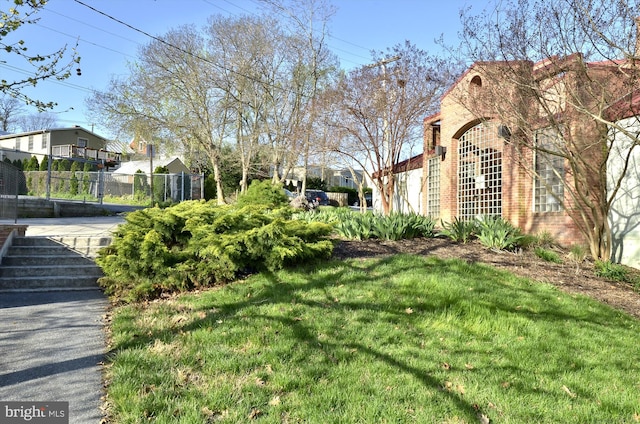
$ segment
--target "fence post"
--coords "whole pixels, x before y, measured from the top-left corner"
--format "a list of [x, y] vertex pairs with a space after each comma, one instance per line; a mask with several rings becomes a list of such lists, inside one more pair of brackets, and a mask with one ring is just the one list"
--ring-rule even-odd
[[15, 175], [15, 197], [14, 218], [14, 224], [17, 224], [18, 213], [18, 209], [19, 191], [20, 190], [19, 183], [20, 179], [19, 179], [21, 170], [17, 169], [16, 168]]
[[98, 190], [97, 196], [99, 200], [99, 204], [101, 205], [103, 204], [104, 186], [104, 166], [99, 169], [97, 190]]
[[184, 183], [185, 174], [183, 170], [181, 173], [181, 201], [184, 201], [185, 199], [185, 192], [184, 194], [185, 188], [185, 181]]

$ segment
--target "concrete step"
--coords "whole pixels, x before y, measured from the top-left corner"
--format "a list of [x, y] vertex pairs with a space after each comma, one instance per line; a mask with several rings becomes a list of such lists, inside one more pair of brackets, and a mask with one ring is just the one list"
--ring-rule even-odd
[[86, 265], [95, 264], [92, 258], [75, 254], [48, 255], [29, 255], [27, 251], [26, 254], [16, 255], [13, 254], [5, 256], [2, 260], [2, 266], [32, 266], [55, 265]]
[[96, 277], [58, 276], [45, 277], [47, 278], [37, 277], [5, 278], [0, 278], [0, 291], [36, 291], [59, 290], [88, 289], [99, 289]]
[[9, 278], [13, 279], [25, 277], [44, 277], [67, 276], [89, 277], [98, 278], [103, 275], [100, 268], [94, 263], [90, 264], [76, 265], [49, 265], [27, 266], [20, 265], [8, 266], [0, 266], [0, 278]]
[[111, 237], [66, 236], [64, 237], [14, 237], [11, 245], [5, 255], [0, 266], [0, 291], [30, 291], [98, 289], [97, 279], [103, 276], [102, 270], [96, 265], [93, 259], [97, 254], [98, 250], [110, 244]]
[[[15, 237], [11, 249], [15, 248], [20, 251], [30, 247], [38, 248], [39, 250], [35, 255], [40, 255], [59, 254], [59, 249], [69, 250], [86, 256], [95, 257], [100, 249], [109, 245], [112, 241], [112, 237], [96, 236], [57, 236], [53, 237]], [[50, 250], [45, 249], [50, 248]]]

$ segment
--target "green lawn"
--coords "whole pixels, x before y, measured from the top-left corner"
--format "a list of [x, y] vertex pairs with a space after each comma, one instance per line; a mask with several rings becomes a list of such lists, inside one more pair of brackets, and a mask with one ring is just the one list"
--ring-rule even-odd
[[112, 344], [108, 369], [108, 392], [113, 422], [204, 423], [208, 422], [313, 423], [479, 423], [596, 423], [633, 423], [640, 420], [640, 362], [639, 321], [587, 298], [570, 296], [549, 285], [530, 282], [490, 267], [457, 261], [403, 255], [383, 260], [332, 262], [318, 266], [258, 275], [226, 287], [143, 305], [115, 307], [112, 325]]

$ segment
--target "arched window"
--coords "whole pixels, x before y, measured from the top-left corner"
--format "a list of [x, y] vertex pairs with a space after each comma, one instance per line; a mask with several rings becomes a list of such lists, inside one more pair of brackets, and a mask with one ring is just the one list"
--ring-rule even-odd
[[482, 86], [482, 80], [480, 76], [477, 75], [473, 77], [472, 78], [470, 82], [471, 89], [474, 90], [480, 89]]
[[497, 126], [491, 123], [481, 123], [466, 131], [459, 139], [458, 156], [458, 208], [457, 215], [459, 219], [467, 221], [484, 216], [502, 216], [502, 150], [503, 144], [497, 133]]

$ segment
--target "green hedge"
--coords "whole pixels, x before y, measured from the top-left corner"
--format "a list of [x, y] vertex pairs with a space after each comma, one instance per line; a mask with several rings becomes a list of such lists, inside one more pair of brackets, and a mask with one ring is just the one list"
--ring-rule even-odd
[[330, 257], [334, 245], [327, 237], [332, 230], [331, 226], [323, 223], [308, 223], [290, 219], [292, 211], [289, 207], [274, 208], [266, 205], [217, 205], [212, 201], [186, 201], [165, 209], [153, 208], [136, 211], [128, 214], [125, 222], [115, 231], [113, 243], [100, 251], [96, 261], [106, 275], [99, 280], [107, 294], [128, 300], [155, 298], [163, 293], [181, 291], [229, 282], [247, 273], [264, 270], [273, 270], [305, 260]]

